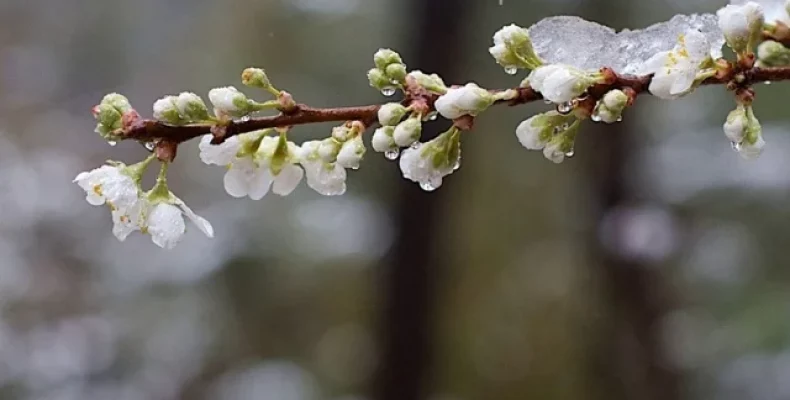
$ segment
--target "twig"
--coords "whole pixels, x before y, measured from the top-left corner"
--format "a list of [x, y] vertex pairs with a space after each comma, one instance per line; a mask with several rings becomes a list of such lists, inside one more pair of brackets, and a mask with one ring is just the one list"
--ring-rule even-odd
[[[120, 135], [123, 139], [137, 140], [142, 142], [165, 141], [180, 143], [211, 133], [215, 136], [214, 143], [220, 143], [226, 138], [243, 133], [268, 128], [285, 127], [315, 123], [328, 122], [362, 121], [368, 127], [375, 123], [380, 105], [333, 108], [315, 108], [302, 104], [297, 104], [294, 110], [274, 116], [259, 117], [236, 121], [229, 121], [224, 124], [199, 124], [176, 126], [153, 120], [136, 119], [127, 123]], [[751, 67], [747, 69], [735, 67], [720, 69], [719, 74], [704, 81], [702, 85], [726, 85], [729, 90], [748, 89], [752, 84], [761, 82], [790, 80], [790, 67], [764, 68]], [[603, 72], [610, 74], [609, 82], [592, 86], [588, 91], [589, 96], [579, 101], [593, 104], [608, 91], [616, 89], [624, 90], [633, 98], [641, 94], [649, 94], [648, 89], [653, 76], [639, 76], [617, 75], [610, 69], [604, 67]], [[541, 94], [530, 88], [514, 88], [518, 94], [514, 99], [496, 102], [499, 104], [508, 104], [512, 106], [534, 102], [542, 99]], [[418, 102], [432, 110], [438, 95], [423, 91], [411, 90], [407, 89], [404, 104]]]

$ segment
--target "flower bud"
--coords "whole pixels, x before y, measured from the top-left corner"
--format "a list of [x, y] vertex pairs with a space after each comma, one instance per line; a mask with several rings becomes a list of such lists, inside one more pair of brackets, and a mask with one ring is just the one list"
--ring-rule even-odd
[[445, 84], [441, 78], [436, 74], [428, 75], [418, 70], [409, 73], [408, 76], [415, 80], [418, 85], [423, 87], [431, 91], [442, 94], [446, 92], [447, 88]]
[[367, 75], [368, 77], [370, 86], [377, 89], [381, 90], [392, 85], [391, 81], [387, 77], [383, 71], [377, 68], [372, 68], [374, 69], [369, 70]]
[[758, 40], [763, 28], [764, 22], [764, 14], [761, 6], [754, 2], [747, 2], [746, 4], [740, 5], [728, 5], [718, 10], [717, 14], [718, 18], [718, 24], [724, 35], [728, 45], [738, 54], [751, 51], [753, 44]]
[[493, 36], [494, 46], [489, 48], [489, 52], [495, 59], [498, 63], [510, 71], [515, 72], [516, 68], [534, 69], [538, 67], [543, 63], [535, 52], [528, 34], [528, 30], [524, 28], [514, 25], [510, 25], [502, 28]]
[[267, 75], [263, 69], [257, 68], [246, 68], [242, 74], [242, 83], [247, 86], [265, 89], [272, 88], [271, 83]]
[[332, 138], [341, 143], [345, 142], [350, 139], [354, 132], [352, 129], [344, 125], [343, 125], [332, 128]]
[[383, 153], [388, 151], [392, 151], [398, 147], [393, 138], [395, 127], [391, 126], [384, 126], [375, 130], [372, 137], [371, 142], [372, 147], [374, 151]]
[[153, 106], [153, 115], [154, 119], [170, 124], [177, 125], [183, 124], [185, 122], [180, 115], [176, 105], [177, 97], [175, 96], [167, 96], [156, 101]]
[[742, 105], [730, 112], [723, 127], [724, 132], [727, 138], [732, 142], [737, 144], [742, 142], [746, 135], [746, 129], [749, 122], [746, 113], [745, 109]]
[[773, 41], [764, 41], [758, 46], [757, 55], [760, 62], [766, 66], [774, 66], [774, 67], [790, 65], [790, 50], [780, 43]]
[[100, 133], [108, 133], [116, 129], [121, 128], [122, 114], [114, 107], [108, 103], [103, 102], [93, 108], [92, 112], [99, 125], [98, 129], [105, 131]]
[[382, 106], [381, 107], [378, 112], [378, 119], [380, 124], [384, 126], [396, 126], [407, 113], [409, 111], [406, 107], [398, 103], [389, 103]]
[[400, 83], [404, 81], [407, 74], [407, 67], [403, 64], [392, 64], [387, 66], [385, 72], [388, 78], [393, 81]]
[[486, 90], [479, 87], [473, 83], [469, 83], [463, 87], [451, 88], [435, 102], [436, 110], [443, 116], [448, 119], [453, 120], [461, 117], [465, 115], [475, 116], [489, 107], [494, 103], [494, 96]]
[[558, 64], [554, 64], [539, 67], [530, 74], [529, 83], [531, 87], [541, 93], [544, 98], [554, 103], [565, 103], [571, 101], [582, 94], [591, 86], [597, 82], [597, 76], [582, 71], [570, 66]]
[[404, 64], [399, 54], [393, 50], [387, 49], [379, 49], [374, 55], [374, 63], [376, 67], [382, 70], [386, 70], [387, 67], [393, 64]]
[[520, 123], [516, 130], [516, 134], [519, 141], [524, 147], [530, 150], [540, 150], [544, 148], [552, 138], [557, 131], [567, 129], [568, 125], [574, 117], [560, 114], [554, 110], [546, 113], [536, 115]]
[[218, 117], [226, 116], [241, 117], [249, 114], [252, 110], [246, 95], [237, 90], [235, 87], [229, 86], [231, 87], [214, 88], [209, 91], [209, 99], [213, 106]]
[[361, 136], [357, 134], [357, 136], [343, 143], [337, 157], [337, 163], [341, 166], [345, 168], [357, 169], [366, 151], [364, 143]]
[[397, 125], [393, 133], [393, 138], [396, 144], [401, 147], [407, 147], [419, 140], [421, 135], [422, 127], [421, 121], [417, 118], [409, 118]]
[[175, 102], [178, 111], [182, 118], [189, 122], [196, 122], [205, 121], [210, 119], [207, 107], [202, 98], [195, 94], [190, 92], [182, 92], [178, 97]]
[[117, 110], [118, 112], [122, 114], [133, 109], [130, 103], [126, 97], [117, 93], [112, 93], [103, 97], [101, 104], [106, 104], [111, 106]]

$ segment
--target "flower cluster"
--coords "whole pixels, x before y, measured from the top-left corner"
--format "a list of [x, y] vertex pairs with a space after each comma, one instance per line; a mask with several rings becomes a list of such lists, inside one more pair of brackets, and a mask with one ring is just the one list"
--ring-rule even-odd
[[[205, 164], [225, 167], [224, 188], [231, 197], [261, 200], [270, 191], [282, 197], [291, 194], [304, 178], [310, 188], [328, 197], [345, 193], [348, 170], [358, 170], [366, 153], [365, 132], [377, 123], [369, 142], [373, 150], [398, 163], [403, 177], [430, 192], [440, 187], [446, 177], [461, 166], [461, 133], [473, 128], [475, 119], [496, 103], [518, 104], [541, 99], [556, 108], [525, 119], [515, 129], [517, 139], [526, 149], [542, 151], [545, 158], [557, 164], [573, 156], [576, 137], [585, 121], [613, 124], [621, 119], [638, 94], [646, 92], [663, 99], [675, 99], [689, 94], [702, 84], [723, 83], [735, 94], [736, 108], [728, 115], [722, 129], [736, 151], [745, 159], [758, 157], [766, 144], [753, 109], [754, 83], [760, 67], [790, 67], [790, 27], [789, 0], [734, 0], [714, 16], [680, 18], [687, 23], [660, 28], [670, 32], [654, 42], [660, 49], [643, 51], [635, 63], [608, 66], [575, 61], [575, 51], [557, 57], [541, 40], [552, 42], [537, 25], [529, 29], [509, 24], [494, 34], [490, 55], [511, 75], [527, 69], [522, 83], [514, 89], [490, 90], [472, 82], [461, 85], [447, 85], [439, 75], [408, 70], [399, 53], [385, 48], [374, 53], [374, 67], [367, 72], [369, 84], [387, 97], [402, 91], [403, 99], [378, 106], [336, 109], [315, 109], [297, 103], [289, 93], [275, 88], [263, 68], [245, 68], [240, 79], [244, 85], [266, 91], [274, 99], [258, 102], [230, 85], [208, 91], [209, 106], [199, 95], [188, 92], [163, 97], [153, 104], [153, 121], [143, 121], [126, 98], [118, 94], [107, 95], [93, 110], [98, 133], [111, 143], [125, 139], [147, 140], [155, 154], [130, 167], [116, 161], [77, 176], [75, 181], [86, 193], [86, 200], [93, 205], [106, 205], [111, 211], [114, 235], [121, 241], [136, 231], [150, 235], [155, 244], [170, 249], [180, 241], [186, 229], [184, 215], [209, 237], [214, 236], [211, 225], [193, 212], [168, 189], [165, 174], [180, 142], [201, 136], [198, 155]], [[327, 137], [298, 144], [288, 139], [292, 125], [329, 121], [339, 122]], [[423, 124], [441, 116], [452, 123], [451, 127], [431, 140], [422, 141]], [[142, 173], [155, 158], [163, 164], [154, 188], [144, 192], [140, 184]], [[737, 55], [733, 62], [722, 57], [723, 42]], [[280, 114], [251, 121], [253, 113], [275, 111]], [[181, 130], [190, 134], [175, 138], [160, 133]], [[152, 125], [158, 129], [156, 134], [136, 135]], [[624, 47], [602, 42], [598, 50]]]

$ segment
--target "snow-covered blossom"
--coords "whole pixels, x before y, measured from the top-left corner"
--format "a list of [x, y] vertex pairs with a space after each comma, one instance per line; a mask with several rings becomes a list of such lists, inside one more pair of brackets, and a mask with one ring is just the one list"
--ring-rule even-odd
[[559, 64], [550, 64], [535, 69], [530, 75], [528, 82], [531, 87], [542, 94], [544, 98], [554, 103], [564, 103], [569, 102], [578, 97], [583, 93], [591, 86], [599, 81], [599, 73], [588, 73], [571, 66]]
[[407, 147], [419, 140], [422, 132], [422, 122], [417, 118], [412, 117], [405, 120], [396, 126], [393, 134], [393, 138], [396, 144], [401, 147]]
[[711, 54], [719, 49], [712, 49], [704, 34], [696, 30], [690, 30], [680, 36], [678, 43], [672, 50], [658, 53], [645, 62], [640, 69], [640, 74], [655, 74], [648, 89], [655, 96], [665, 99], [673, 99], [683, 96], [691, 91], [698, 76], [703, 70], [712, 66]]
[[394, 126], [398, 124], [401, 120], [408, 112], [408, 108], [404, 106], [399, 103], [389, 103], [382, 105], [377, 114], [379, 122], [382, 126]]
[[744, 5], [751, 2], [757, 3], [762, 7], [764, 14], [766, 23], [773, 24], [780, 22], [786, 24], [790, 24], [790, 15], [788, 12], [788, 8], [790, 8], [790, 1], [786, 0], [732, 0], [729, 2], [733, 5]]
[[556, 131], [560, 130], [564, 126], [566, 126], [576, 117], [563, 115], [555, 111], [551, 111], [545, 113], [536, 115], [520, 123], [516, 130], [516, 134], [519, 141], [524, 147], [530, 150], [541, 150], [549, 143]]
[[761, 154], [765, 144], [762, 134], [761, 125], [755, 116], [752, 107], [748, 105], [739, 104], [738, 107], [729, 114], [723, 127], [725, 134], [732, 144], [734, 149], [745, 159], [751, 159], [756, 158]]
[[318, 153], [321, 142], [317, 141], [309, 141], [302, 144], [302, 153], [300, 158], [300, 162], [305, 171], [308, 186], [323, 195], [329, 196], [342, 195], [346, 190], [346, 170], [335, 162], [331, 163], [325, 162]]
[[389, 126], [384, 126], [375, 130], [372, 137], [371, 141], [371, 145], [374, 151], [383, 153], [397, 149], [398, 147], [393, 138], [395, 127]]
[[533, 69], [543, 64], [535, 53], [527, 29], [514, 25], [509, 25], [502, 28], [494, 34], [493, 39], [494, 45], [489, 49], [489, 53], [493, 56], [497, 63], [501, 65], [510, 71], [515, 71], [515, 68], [524, 68]]
[[256, 131], [237, 136], [239, 139], [229, 138], [225, 143], [218, 145], [211, 145], [211, 135], [207, 135], [202, 138], [199, 147], [201, 151], [201, 160], [207, 164], [226, 165], [228, 169], [223, 179], [225, 190], [229, 195], [239, 198], [247, 196], [254, 200], [260, 200], [267, 194], [270, 189], [276, 194], [283, 196], [290, 194], [298, 185], [302, 178], [304, 173], [298, 165], [300, 150], [294, 143], [266, 135], [266, 131]]
[[717, 14], [718, 18], [718, 24], [724, 35], [728, 44], [736, 53], [740, 53], [751, 50], [758, 39], [762, 31], [764, 23], [764, 17], [762, 8], [759, 4], [750, 1], [742, 5], [728, 5], [718, 10]]
[[230, 86], [228, 87], [216, 88], [209, 90], [209, 99], [213, 106], [217, 117], [241, 117], [250, 113], [252, 109], [246, 95], [237, 90], [235, 87]]
[[453, 120], [461, 117], [465, 115], [475, 116], [489, 107], [494, 103], [495, 98], [489, 91], [481, 88], [476, 83], [469, 83], [464, 86], [460, 87], [451, 88], [443, 95], [438, 98], [435, 103], [436, 110], [443, 116], [448, 119]]
[[160, 175], [154, 187], [142, 197], [139, 203], [139, 216], [133, 218], [127, 225], [124, 234], [128, 235], [134, 229], [150, 235], [154, 243], [164, 249], [172, 249], [179, 243], [186, 231], [186, 227], [183, 216], [187, 216], [207, 237], [212, 238], [214, 234], [213, 228], [209, 222], [196, 214], [179, 198], [170, 191], [167, 185], [165, 177], [167, 166], [163, 165]]
[[201, 97], [194, 93], [188, 92], [183, 92], [178, 95], [175, 102], [178, 112], [183, 119], [190, 122], [196, 122], [208, 120], [209, 118], [208, 110], [206, 105]]
[[181, 117], [176, 104], [177, 96], [166, 96], [154, 102], [153, 109], [153, 115], [154, 119], [170, 124], [177, 125], [181, 124], [185, 122]]
[[136, 178], [125, 165], [119, 163], [115, 165], [105, 165], [88, 172], [82, 172], [75, 178], [73, 182], [78, 184], [86, 193], [86, 199], [89, 204], [94, 205], [102, 205], [106, 204], [112, 209], [125, 209], [131, 207], [137, 200], [139, 196], [139, 186]]
[[460, 167], [460, 130], [452, 128], [426, 143], [419, 143], [403, 151], [400, 160], [400, 168], [404, 178], [419, 183], [422, 190], [432, 191], [440, 187], [444, 177], [450, 174]]

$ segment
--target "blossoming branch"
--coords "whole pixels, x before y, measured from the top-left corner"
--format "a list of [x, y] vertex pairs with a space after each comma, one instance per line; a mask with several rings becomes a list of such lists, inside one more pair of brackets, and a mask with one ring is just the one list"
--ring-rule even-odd
[[[384, 48], [374, 55], [375, 67], [367, 72], [369, 84], [387, 97], [402, 92], [402, 101], [356, 107], [316, 108], [297, 102], [291, 93], [276, 88], [262, 68], [249, 68], [242, 72], [242, 83], [271, 95], [270, 100], [256, 101], [232, 86], [212, 89], [208, 94], [213, 113], [200, 96], [190, 92], [160, 98], [153, 104], [153, 119], [144, 119], [122, 94], [108, 94], [92, 111], [98, 123], [95, 131], [111, 144], [125, 139], [143, 142], [154, 154], [133, 166], [113, 161], [97, 169], [79, 174], [74, 181], [85, 191], [91, 205], [107, 205], [111, 211], [114, 235], [121, 241], [136, 231], [151, 235], [154, 244], [173, 249], [186, 231], [185, 216], [210, 238], [214, 232], [209, 222], [194, 213], [167, 187], [167, 166], [175, 160], [179, 143], [199, 138], [200, 159], [206, 164], [226, 167], [223, 185], [229, 196], [261, 200], [269, 191], [281, 196], [289, 195], [304, 178], [308, 186], [324, 196], [343, 195], [349, 170], [358, 170], [368, 149], [362, 135], [374, 128], [368, 145], [388, 159], [398, 160], [403, 177], [419, 184], [422, 189], [432, 192], [461, 165], [461, 137], [474, 126], [475, 118], [495, 104], [517, 105], [542, 100], [555, 109], [530, 117], [515, 127], [516, 138], [527, 150], [540, 150], [546, 158], [558, 164], [574, 154], [574, 142], [584, 123], [617, 123], [641, 93], [669, 100], [681, 98], [703, 85], [723, 85], [734, 94], [735, 106], [723, 125], [724, 134], [738, 153], [746, 159], [758, 157], [766, 144], [752, 106], [755, 99], [754, 83], [790, 80], [790, 0], [733, 1], [715, 14], [681, 15], [642, 30], [620, 32], [576, 17], [549, 17], [528, 28], [506, 25], [494, 35], [490, 55], [511, 76], [522, 70], [530, 71], [517, 87], [506, 89], [486, 89], [473, 82], [448, 86], [439, 75], [409, 70], [398, 53]], [[327, 138], [298, 144], [288, 139], [292, 126], [321, 122], [338, 122]], [[421, 142], [423, 124], [440, 117], [453, 121], [452, 127], [429, 142]], [[155, 159], [162, 165], [155, 186], [146, 192], [140, 185], [142, 174]], [[722, 49], [725, 43], [735, 54], [735, 60], [724, 59]], [[256, 116], [271, 110], [277, 115]]]

